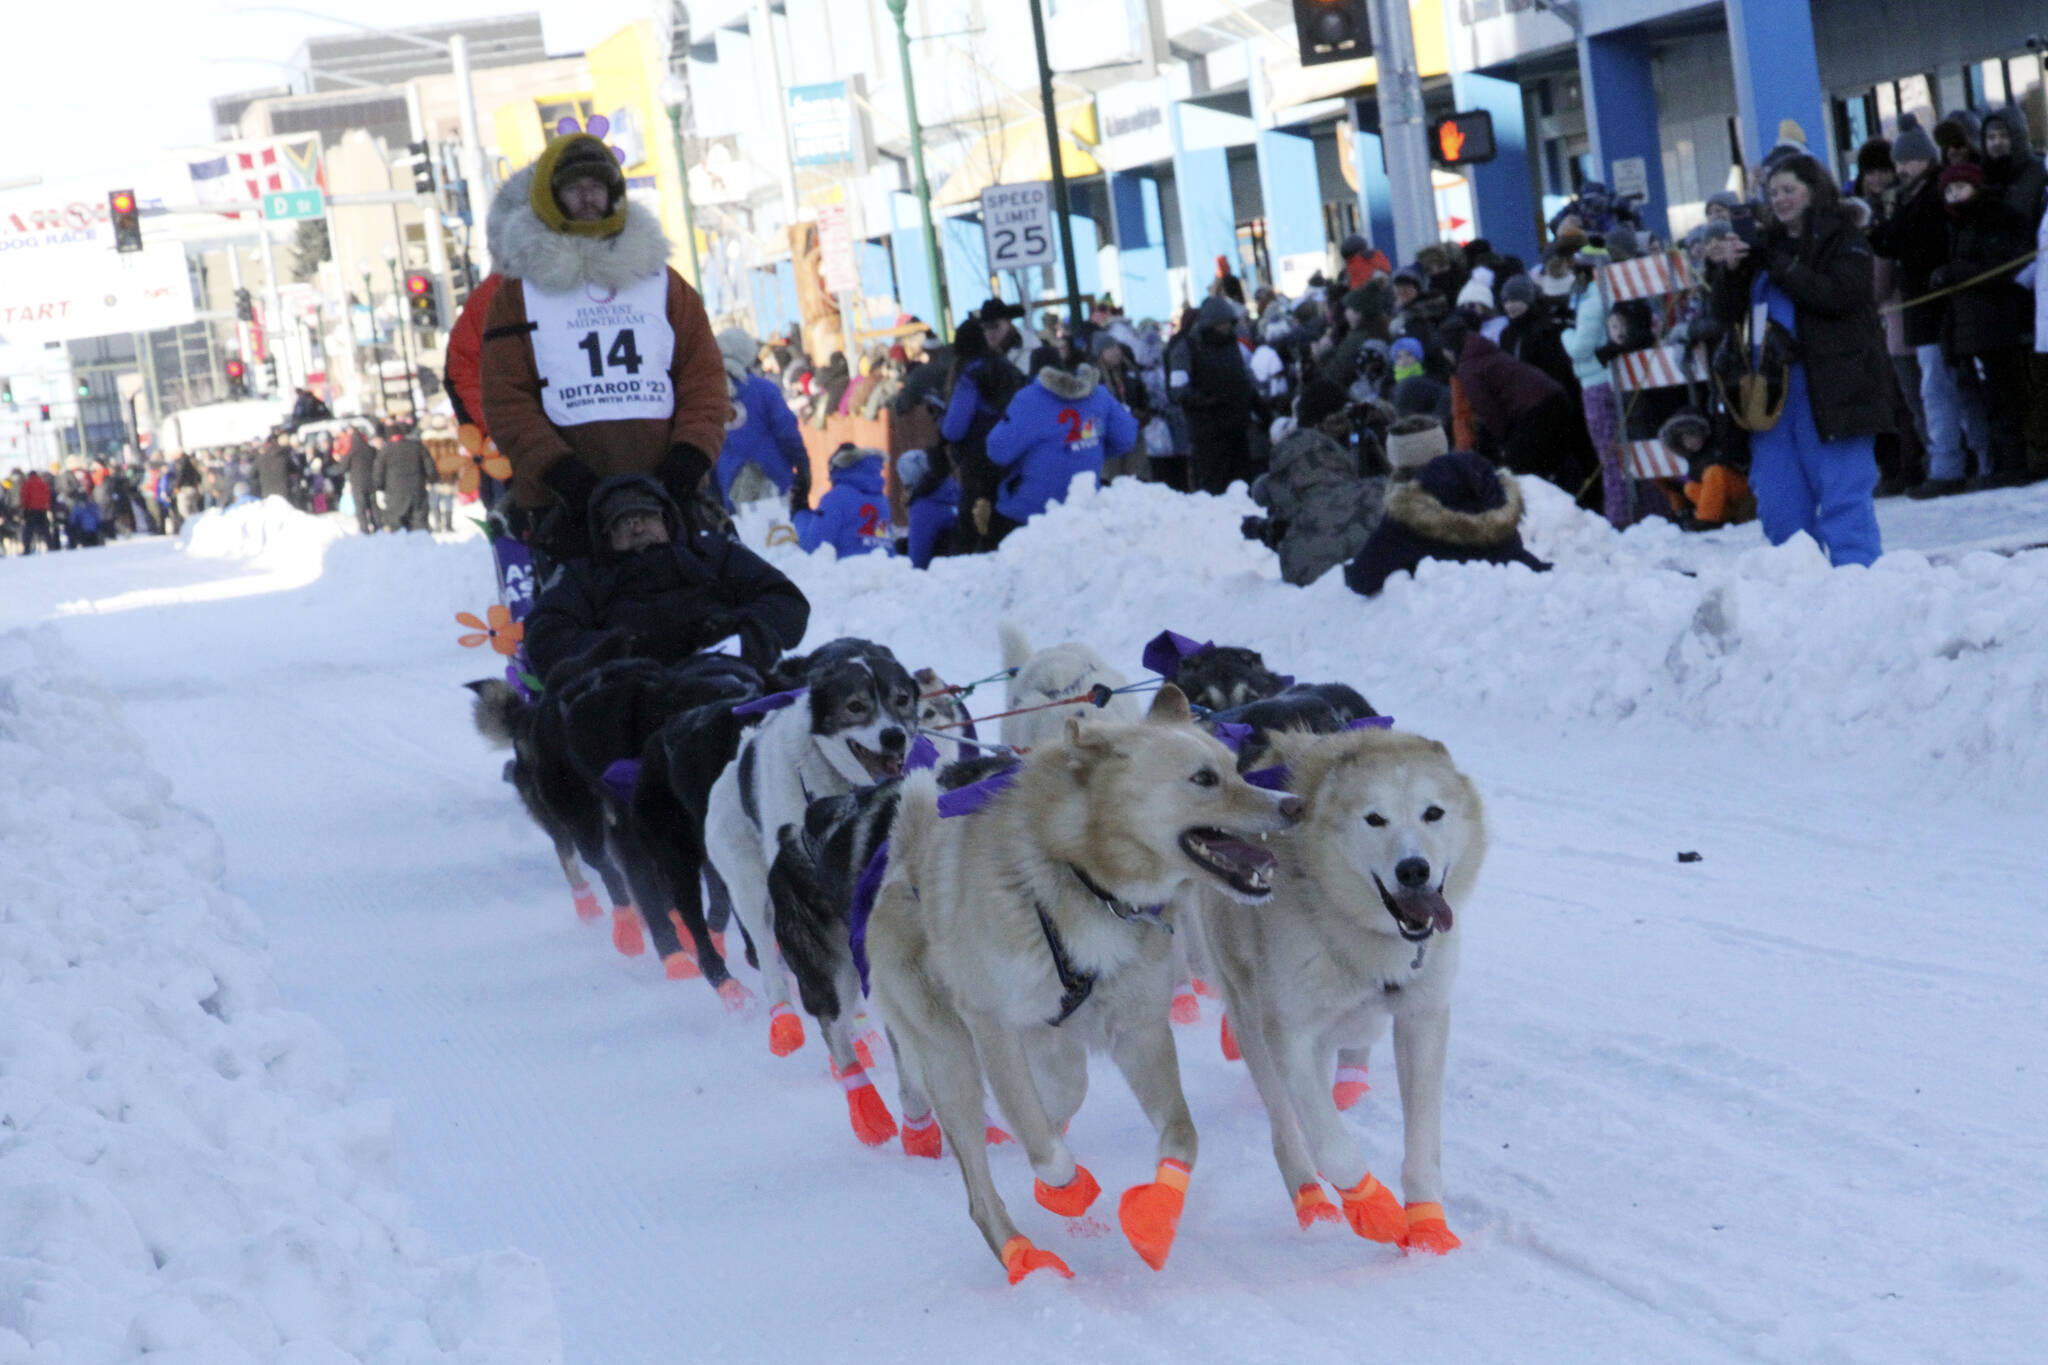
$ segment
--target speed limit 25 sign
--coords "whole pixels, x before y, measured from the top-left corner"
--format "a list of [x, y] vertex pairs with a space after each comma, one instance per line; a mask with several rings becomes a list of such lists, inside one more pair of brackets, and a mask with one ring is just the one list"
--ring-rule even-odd
[[1051, 265], [1055, 260], [1052, 194], [1050, 184], [1041, 182], [984, 188], [980, 201], [989, 272]]

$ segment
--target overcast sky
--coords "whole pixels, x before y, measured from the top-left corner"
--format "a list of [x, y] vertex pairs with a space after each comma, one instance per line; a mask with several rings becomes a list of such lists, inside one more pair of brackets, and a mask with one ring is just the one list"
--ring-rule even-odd
[[[32, 174], [53, 180], [79, 174], [134, 180], [156, 149], [205, 143], [212, 137], [209, 97], [281, 81], [283, 68], [241, 58], [286, 62], [307, 35], [347, 32], [350, 26], [287, 13], [235, 13], [242, 0], [0, 0], [7, 61], [0, 82], [0, 111], [11, 131], [0, 143], [0, 183]], [[582, 51], [631, 20], [654, 12], [653, 0], [343, 0], [281, 0], [285, 6], [347, 16], [363, 24], [396, 26], [537, 10], [541, 13], [550, 53]]]

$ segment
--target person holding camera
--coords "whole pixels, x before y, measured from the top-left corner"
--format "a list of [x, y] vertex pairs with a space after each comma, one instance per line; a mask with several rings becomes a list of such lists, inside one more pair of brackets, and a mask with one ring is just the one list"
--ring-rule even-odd
[[1765, 536], [1775, 545], [1804, 530], [1824, 548], [1834, 565], [1871, 564], [1882, 551], [1872, 495], [1878, 478], [1873, 438], [1892, 429], [1891, 372], [1874, 298], [1872, 249], [1843, 209], [1832, 176], [1811, 156], [1793, 155], [1775, 164], [1766, 181], [1770, 220], [1757, 231], [1754, 245], [1738, 233], [1719, 238], [1708, 249], [1714, 315], [1726, 331], [1716, 368], [1752, 441], [1750, 481]]

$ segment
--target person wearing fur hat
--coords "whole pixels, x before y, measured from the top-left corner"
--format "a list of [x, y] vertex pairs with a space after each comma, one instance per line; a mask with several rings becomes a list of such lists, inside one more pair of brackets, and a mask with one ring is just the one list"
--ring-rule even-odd
[[1936, 289], [1959, 288], [1950, 298], [1942, 335], [1942, 353], [1964, 381], [1975, 383], [1986, 412], [1990, 436], [1988, 484], [2008, 486], [2029, 482], [2023, 432], [2027, 391], [2027, 327], [2032, 311], [2027, 293], [2016, 283], [2017, 261], [2032, 249], [2032, 224], [1986, 187], [1981, 165], [1966, 161], [1949, 164], [1940, 174], [1940, 185], [1950, 220], [1949, 262], [1935, 271], [1928, 282]]
[[[1095, 368], [1084, 364], [1071, 374], [1048, 366], [1012, 399], [1002, 421], [988, 434], [987, 456], [1000, 472], [989, 536], [995, 542], [1053, 503], [1063, 502], [1075, 477], [1086, 473], [1098, 482], [1104, 458], [1126, 455], [1137, 443], [1138, 427], [1133, 415], [1100, 386]], [[1211, 303], [1229, 307], [1221, 296], [1211, 296], [1203, 310]]]
[[751, 368], [760, 348], [745, 330], [734, 326], [718, 334], [717, 343], [729, 385], [732, 412], [714, 469], [719, 495], [729, 511], [737, 502], [790, 494], [793, 487], [798, 488], [798, 502], [809, 505], [810, 468], [797, 419], [775, 383]]
[[1351, 427], [1343, 389], [1314, 378], [1303, 389], [1296, 406], [1297, 428], [1275, 446], [1269, 471], [1254, 482], [1249, 491], [1254, 502], [1268, 510], [1271, 516], [1247, 518], [1240, 529], [1247, 538], [1260, 540], [1278, 553], [1283, 581], [1303, 587], [1359, 554], [1381, 517], [1389, 479], [1363, 470], [1359, 452], [1350, 446]]
[[[1398, 466], [1386, 497], [1384, 514], [1356, 557], [1344, 569], [1345, 584], [1362, 595], [1375, 596], [1393, 574], [1415, 571], [1422, 561], [1518, 563], [1540, 573], [1551, 567], [1526, 550], [1518, 532], [1524, 502], [1514, 477], [1470, 451], [1436, 454], [1418, 468]], [[1394, 444], [1389, 445], [1390, 460], [1396, 458]]]
[[830, 486], [814, 510], [792, 509], [799, 546], [808, 554], [829, 543], [841, 559], [879, 549], [893, 553], [894, 538], [890, 506], [885, 489], [885, 458], [882, 451], [845, 442], [830, 457]]
[[[1766, 182], [1771, 218], [1754, 247], [1733, 234], [1714, 243], [1710, 276], [1714, 313], [1724, 328], [1745, 327], [1761, 309], [1771, 324], [1766, 335], [1753, 337], [1744, 366], [1755, 362], [1765, 404], [1776, 407], [1766, 422], [1750, 420], [1751, 482], [1765, 536], [1777, 545], [1804, 531], [1823, 547], [1835, 565], [1870, 565], [1882, 551], [1872, 496], [1878, 477], [1873, 438], [1893, 428], [1892, 374], [1875, 303], [1871, 249], [1860, 231], [1840, 212], [1836, 182], [1813, 157], [1794, 157], [1782, 161]], [[1717, 379], [1733, 402], [1741, 381], [1724, 374]]]
[[582, 508], [600, 480], [624, 473], [653, 473], [680, 504], [695, 495], [724, 440], [730, 410], [726, 371], [700, 296], [667, 262], [672, 250], [653, 212], [628, 200], [623, 174], [610, 148], [590, 133], [574, 133], [551, 140], [533, 165], [513, 175], [499, 191], [505, 224], [493, 262], [504, 279], [491, 302], [483, 338], [482, 397], [490, 433], [513, 468], [513, 499], [527, 510], [557, 506], [545, 532], [558, 559], [588, 552]]
[[1966, 110], [1956, 110], [1936, 122], [1931, 136], [1941, 155], [1943, 166], [1980, 161], [1979, 136], [1979, 124], [1974, 114]]

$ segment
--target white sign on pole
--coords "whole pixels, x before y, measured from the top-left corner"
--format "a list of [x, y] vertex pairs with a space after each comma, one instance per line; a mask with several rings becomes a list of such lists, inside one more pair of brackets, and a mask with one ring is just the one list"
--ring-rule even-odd
[[1617, 201], [1629, 200], [1646, 201], [1649, 193], [1648, 171], [1646, 158], [1642, 157], [1616, 158], [1611, 164], [1611, 191]]
[[860, 277], [853, 244], [853, 235], [847, 207], [843, 204], [829, 204], [818, 209], [818, 228], [822, 276], [827, 290], [835, 294], [856, 292], [860, 286]]
[[1046, 182], [1035, 182], [984, 188], [980, 200], [988, 271], [1018, 270], [1051, 265], [1056, 259], [1051, 186]]

